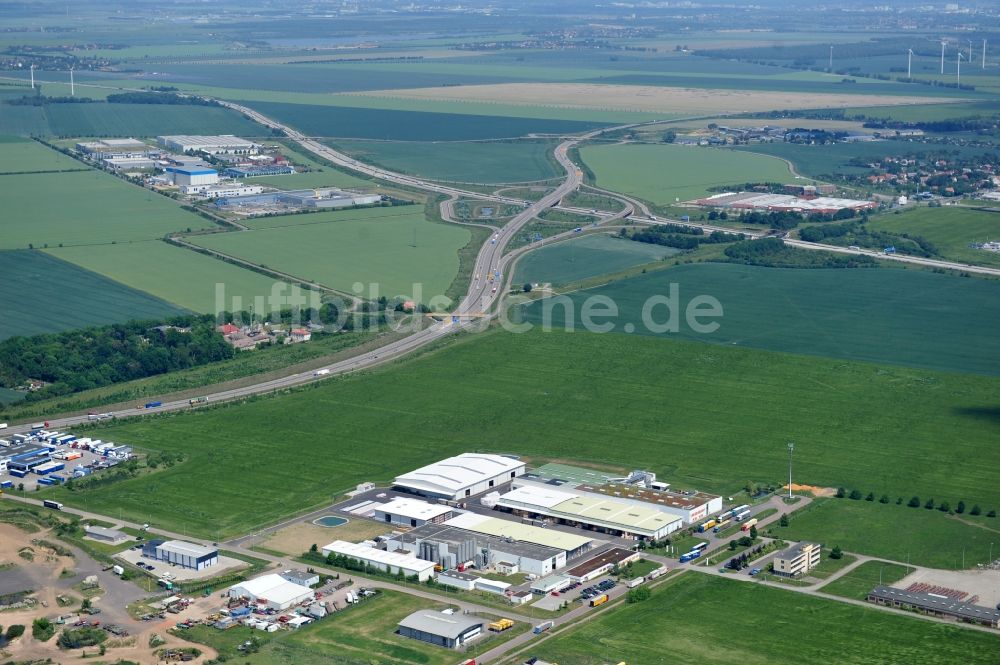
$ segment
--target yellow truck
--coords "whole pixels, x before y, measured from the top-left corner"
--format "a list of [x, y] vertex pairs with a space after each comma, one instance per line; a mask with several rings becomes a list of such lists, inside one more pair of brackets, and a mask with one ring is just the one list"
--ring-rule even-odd
[[502, 618], [489, 624], [489, 630], [496, 632], [502, 632], [511, 628], [514, 626], [514, 622], [510, 619]]

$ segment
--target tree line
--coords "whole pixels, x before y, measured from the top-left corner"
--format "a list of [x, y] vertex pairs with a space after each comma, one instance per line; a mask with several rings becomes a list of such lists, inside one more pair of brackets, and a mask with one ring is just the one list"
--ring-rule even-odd
[[702, 228], [671, 224], [653, 226], [642, 230], [634, 231], [630, 233], [624, 228], [618, 233], [622, 237], [626, 237], [634, 241], [671, 247], [684, 250], [694, 250], [701, 244], [714, 244], [727, 243], [745, 239], [745, 234], [735, 234], [717, 231], [706, 234]]
[[788, 246], [779, 238], [764, 238], [759, 240], [738, 242], [725, 249], [725, 256], [733, 263], [771, 267], [796, 268], [847, 268], [876, 267], [877, 263], [874, 258], [868, 256], [846, 255], [839, 255], [828, 252], [806, 250]]
[[171, 93], [137, 91], [133, 92], [111, 94], [107, 96], [107, 103], [149, 104], [172, 105], [219, 106], [218, 101], [195, 96], [188, 96]]
[[[953, 508], [948, 500], [937, 503], [932, 497], [922, 502], [919, 496], [913, 495], [906, 503], [907, 507], [918, 508], [922, 505], [925, 509], [930, 510], [936, 509], [942, 512], [954, 515], [960, 515], [966, 513], [967, 507], [965, 500], [959, 500]], [[854, 489], [849, 492], [843, 487], [839, 487], [836, 492], [836, 498], [847, 498], [851, 500], [864, 500], [870, 502], [876, 501], [874, 492], [870, 492], [865, 496], [859, 489]], [[982, 509], [978, 504], [974, 504], [969, 510], [969, 515], [978, 516], [982, 514]], [[888, 504], [892, 502], [887, 494], [883, 494], [877, 499], [880, 504]], [[996, 518], [997, 512], [993, 509], [986, 513], [987, 517]], [[904, 502], [904, 497], [897, 497], [894, 503], [901, 506]]]
[[[197, 366], [234, 357], [235, 351], [215, 329], [215, 319], [212, 315], [192, 316], [173, 317], [167, 321], [168, 327], [157, 329], [158, 321], [138, 321], [28, 337], [16, 337], [0, 342], [0, 387], [16, 388], [32, 380], [45, 382], [45, 387], [31, 392], [26, 399], [34, 401]], [[180, 332], [176, 327], [190, 328], [190, 332]]]

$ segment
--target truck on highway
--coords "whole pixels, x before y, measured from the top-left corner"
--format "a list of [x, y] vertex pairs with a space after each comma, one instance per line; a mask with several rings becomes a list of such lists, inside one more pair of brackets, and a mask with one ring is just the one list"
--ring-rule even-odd
[[194, 405], [208, 402], [208, 398], [205, 396], [200, 396], [202, 397], [193, 398], [189, 400], [189, 405]]
[[49, 426], [47, 421], [42, 423], [35, 423], [30, 426], [31, 433], [37, 432]]
[[51, 500], [43, 500], [42, 506], [48, 508], [55, 510], [62, 510], [63, 504], [59, 502]]
[[741, 531], [748, 532], [752, 527], [758, 523], [758, 518], [753, 518], [746, 521], [741, 527]]
[[554, 626], [554, 621], [546, 621], [536, 625], [533, 629], [533, 634], [540, 634], [549, 630]]
[[148, 409], [155, 408], [162, 406], [162, 402], [160, 401], [152, 401], [152, 402], [145, 403], [144, 408]]

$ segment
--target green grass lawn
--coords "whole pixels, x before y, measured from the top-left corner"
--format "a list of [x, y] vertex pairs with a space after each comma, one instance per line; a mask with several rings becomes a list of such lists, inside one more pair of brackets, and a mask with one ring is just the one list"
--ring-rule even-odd
[[[295, 393], [179, 415], [101, 426], [95, 436], [149, 449], [182, 451], [189, 460], [165, 471], [71, 495], [62, 488], [47, 489], [70, 504], [125, 517], [191, 533], [232, 535], [332, 499], [361, 481], [389, 481], [398, 474], [449, 455], [471, 450], [510, 452], [536, 459], [568, 459], [627, 468], [648, 468], [678, 486], [731, 494], [749, 481], [779, 481], [787, 471], [786, 441], [796, 441], [796, 481], [824, 486], [858, 487], [897, 496], [915, 494], [1000, 508], [994, 470], [1000, 464], [995, 439], [995, 405], [1000, 399], [1000, 378], [941, 373], [636, 336], [497, 331], [472, 337], [386, 370], [338, 379]], [[254, 501], [246, 501], [246, 487], [253, 487]]]
[[820, 591], [843, 597], [855, 599], [865, 599], [870, 591], [879, 584], [892, 585], [905, 577], [916, 569], [899, 564], [895, 564], [878, 561], [867, 561], [843, 576], [821, 587]]
[[295, 225], [261, 228], [279, 217], [266, 219], [253, 231], [190, 237], [192, 242], [346, 292], [353, 292], [355, 283], [363, 283], [366, 298], [371, 288], [377, 288], [377, 295], [394, 296], [405, 295], [426, 303], [434, 296], [445, 293], [457, 274], [459, 265], [458, 252], [469, 241], [469, 231], [455, 225], [428, 222], [422, 207], [409, 206], [401, 208], [383, 208], [330, 214], [336, 216], [336, 223], [327, 223], [320, 214], [295, 216], [289, 219]]
[[[1000, 519], [962, 515], [970, 524], [934, 509], [912, 508], [906, 505], [912, 495], [917, 494], [923, 502], [932, 497], [939, 501], [948, 500], [953, 507], [963, 497], [942, 495], [934, 498], [931, 493], [912, 492], [903, 494], [903, 505], [895, 505], [896, 495], [890, 493], [890, 504], [847, 499], [822, 499], [806, 509], [793, 514], [789, 527], [773, 527], [773, 534], [786, 540], [808, 540], [822, 543], [827, 549], [839, 545], [843, 550], [936, 568], [954, 569], [962, 567], [963, 549], [966, 569], [989, 560], [990, 543], [1000, 540]], [[879, 497], [883, 490], [873, 483], [871, 487]], [[996, 507], [988, 503], [983, 508], [985, 512]], [[967, 511], [973, 505], [967, 500]]]
[[15, 336], [45, 334], [89, 326], [123, 322], [133, 319], [160, 319], [186, 312], [181, 307], [39, 251], [0, 251], [0, 302], [4, 302], [3, 315], [0, 319], [0, 340]]
[[[236, 311], [248, 309], [257, 297], [264, 299], [255, 310], [261, 312], [269, 309], [269, 299], [275, 284], [283, 284], [273, 279], [238, 266], [190, 250], [156, 240], [145, 242], [109, 244], [49, 249], [50, 254], [98, 273], [167, 301], [200, 313], [214, 313], [218, 311]], [[218, 285], [222, 285], [223, 301], [217, 306], [216, 297]], [[290, 292], [287, 288], [278, 294], [287, 296]], [[235, 298], [240, 298], [238, 307]]]
[[35, 248], [65, 246], [92, 246], [159, 238], [170, 232], [190, 228], [199, 229], [211, 225], [207, 221], [180, 208], [176, 202], [96, 170], [82, 172], [0, 176], [0, 197], [4, 202], [6, 212], [0, 243], [0, 249], [23, 249], [32, 244]]
[[34, 141], [17, 137], [0, 137], [0, 175], [15, 173], [22, 173], [67, 170], [88, 170], [86, 166], [72, 158]]
[[931, 208], [921, 207], [905, 211], [898, 215], [893, 214], [881, 215], [872, 219], [870, 225], [872, 229], [921, 236], [935, 245], [944, 258], [970, 264], [1000, 267], [1000, 253], [970, 248], [970, 244], [1000, 238], [1000, 213], [953, 207]]
[[603, 234], [594, 234], [536, 249], [520, 259], [515, 270], [514, 284], [520, 284], [525, 282], [562, 284], [625, 270], [634, 266], [661, 260], [680, 252], [673, 248], [630, 241]]
[[[751, 663], [831, 662], [874, 665], [889, 662], [909, 663], [915, 665], [949, 665], [957, 662], [982, 664], [993, 663], [1000, 639], [995, 635], [943, 625], [774, 588], [689, 572], [655, 589], [650, 599], [634, 605], [623, 605], [602, 613], [599, 617], [540, 644], [531, 653], [548, 661], [578, 665], [598, 665], [621, 661], [651, 665], [684, 662], [708, 662], [720, 665], [744, 665]], [[727, 635], [743, 637], [720, 643], [710, 637], [717, 634], [723, 624]]]
[[[581, 308], [588, 297], [609, 297], [618, 307], [617, 317], [596, 319], [599, 323], [612, 322], [619, 333], [632, 325], [636, 334], [655, 334], [643, 321], [642, 312], [648, 298], [668, 295], [676, 284], [680, 306], [678, 331], [659, 334], [724, 344], [951, 371], [1000, 374], [1000, 339], [992, 332], [1000, 323], [1000, 310], [994, 305], [1000, 295], [1000, 283], [915, 270], [883, 269], [785, 269], [716, 263], [682, 265], [629, 278], [571, 294], [577, 329], [581, 329]], [[720, 324], [715, 332], [700, 333], [687, 324], [683, 310], [693, 298], [703, 295], [715, 297], [722, 306], [722, 317], [702, 320]], [[565, 327], [565, 299], [547, 302], [541, 300], [524, 307], [525, 320], [544, 326], [547, 310], [553, 327]], [[656, 309], [654, 321], [663, 323], [667, 316], [664, 306]]]
[[274, 639], [261, 649], [260, 653], [246, 658], [251, 665], [314, 665], [332, 663], [336, 665], [454, 665], [459, 658], [470, 657], [483, 650], [491, 648], [520, 631], [512, 630], [500, 635], [487, 633], [492, 639], [478, 640], [467, 654], [396, 635], [395, 631], [398, 622], [413, 612], [424, 609], [444, 609], [446, 604], [392, 591], [384, 591], [376, 597], [281, 637]]
[[594, 174], [598, 186], [638, 197], [656, 204], [665, 204], [699, 198], [710, 194], [708, 187], [743, 183], [751, 181], [780, 182], [789, 181], [792, 177], [786, 164], [780, 160], [764, 156], [722, 149], [679, 145], [620, 144], [616, 145], [588, 145], [581, 149], [581, 157]]
[[353, 141], [339, 140], [330, 144], [363, 161], [380, 165], [386, 168], [430, 179], [479, 183], [527, 182], [552, 178], [560, 172], [549, 155], [554, 144], [547, 141], [483, 142], [457, 142], [453, 143], [381, 141]]

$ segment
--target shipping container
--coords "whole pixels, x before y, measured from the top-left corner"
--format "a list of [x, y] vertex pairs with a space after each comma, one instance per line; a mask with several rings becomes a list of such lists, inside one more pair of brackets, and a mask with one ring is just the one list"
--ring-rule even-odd
[[669, 571], [666, 566], [662, 566], [650, 572], [647, 576], [647, 580], [653, 580], [664, 574]]

